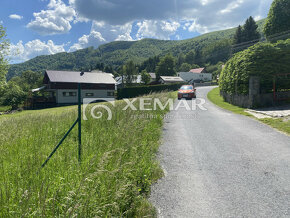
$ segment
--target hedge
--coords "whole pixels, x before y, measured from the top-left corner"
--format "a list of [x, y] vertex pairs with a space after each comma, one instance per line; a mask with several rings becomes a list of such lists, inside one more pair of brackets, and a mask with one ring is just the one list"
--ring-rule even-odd
[[[290, 39], [284, 41], [280, 41], [274, 44], [268, 43], [259, 43], [245, 50], [234, 55], [226, 64], [223, 70], [222, 70], [219, 82], [221, 92], [222, 91], [231, 94], [235, 93], [238, 94], [248, 94], [249, 88], [249, 80], [250, 76], [259, 76], [261, 79], [261, 88], [262, 92], [271, 92], [273, 87], [273, 79], [276, 74], [281, 74], [290, 73]], [[279, 89], [290, 89], [290, 79], [285, 79], [285, 77], [277, 77], [277, 84]]]
[[118, 89], [117, 94], [117, 99], [130, 98], [138, 97], [139, 96], [149, 94], [153, 92], [159, 92], [167, 90], [170, 91], [174, 91], [178, 90], [181, 86], [183, 84], [179, 83], [176, 83], [178, 84], [165, 84], [161, 85], [143, 86], [129, 87]]

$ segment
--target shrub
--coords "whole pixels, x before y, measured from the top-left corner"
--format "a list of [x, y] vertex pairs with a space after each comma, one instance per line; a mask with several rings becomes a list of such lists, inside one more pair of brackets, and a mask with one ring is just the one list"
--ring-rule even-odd
[[130, 87], [119, 89], [118, 88], [117, 97], [118, 99], [129, 98], [133, 98], [139, 96], [148, 94], [154, 92], [160, 92], [165, 90], [174, 91], [178, 90], [182, 84], [178, 83], [179, 84], [166, 84], [162, 85], [146, 86]]
[[14, 110], [18, 109], [19, 105], [23, 103], [26, 97], [26, 94], [16, 83], [12, 82], [8, 84], [6, 89], [2, 97], [3, 105], [7, 106], [11, 106], [12, 108], [12, 110]]
[[[231, 94], [235, 93], [238, 94], [248, 94], [249, 88], [249, 80], [250, 76], [259, 76], [261, 79], [261, 91], [266, 92], [272, 91], [273, 85], [273, 80], [275, 75], [280, 74], [286, 73], [290, 73], [290, 39], [284, 41], [280, 41], [274, 44], [268, 43], [259, 43], [245, 50], [234, 55], [226, 64], [221, 74], [219, 83], [221, 91]], [[277, 83], [281, 89], [289, 89], [290, 85], [290, 79], [286, 80], [282, 78], [277, 77], [278, 82]]]

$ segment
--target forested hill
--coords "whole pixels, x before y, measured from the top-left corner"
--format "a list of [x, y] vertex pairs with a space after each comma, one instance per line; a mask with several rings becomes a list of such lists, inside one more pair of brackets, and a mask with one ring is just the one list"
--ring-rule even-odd
[[[209, 33], [190, 39], [177, 41], [169, 40], [145, 39], [137, 41], [126, 42], [124, 41], [113, 42], [99, 46], [97, 49], [91, 47], [70, 53], [65, 52], [52, 55], [39, 56], [23, 63], [11, 65], [7, 77], [8, 80], [14, 76], [20, 74], [24, 71], [29, 70], [40, 72], [42, 72], [47, 69], [54, 70], [75, 70], [95, 68], [99, 64], [103, 64], [115, 68], [123, 64], [129, 60], [133, 60], [137, 64], [139, 64], [151, 57], [171, 53], [176, 57], [181, 54], [185, 54], [192, 50], [198, 49], [206, 54], [211, 53], [215, 48], [215, 44], [221, 44], [221, 48], [229, 45], [229, 39], [233, 38], [236, 28]], [[256, 23], [259, 25], [259, 30], [261, 33], [265, 20], [262, 20]]]

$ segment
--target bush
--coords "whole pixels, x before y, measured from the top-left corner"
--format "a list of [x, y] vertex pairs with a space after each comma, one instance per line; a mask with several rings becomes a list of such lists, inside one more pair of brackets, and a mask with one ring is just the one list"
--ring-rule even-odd
[[174, 91], [178, 90], [182, 84], [180, 83], [176, 84], [166, 84], [162, 85], [146, 86], [130, 87], [119, 89], [118, 90], [117, 95], [117, 99], [129, 98], [133, 98], [139, 96], [148, 94], [154, 92], [160, 92], [165, 90]]
[[[275, 75], [289, 73], [290, 71], [290, 39], [284, 41], [280, 41], [276, 44], [266, 43], [259, 43], [245, 50], [234, 55], [226, 64], [221, 74], [219, 83], [221, 91], [231, 94], [235, 93], [238, 94], [248, 94], [249, 90], [249, 80], [250, 76], [259, 76], [261, 79], [261, 88], [262, 92], [268, 92], [272, 91], [273, 85], [273, 80]], [[277, 77], [277, 83], [280, 89], [289, 89], [290, 85], [290, 79], [286, 80], [282, 78]]]
[[12, 108], [12, 110], [14, 110], [18, 109], [19, 105], [23, 103], [26, 97], [26, 94], [16, 83], [12, 82], [7, 85], [7, 89], [5, 90], [2, 98], [3, 104], [3, 105], [7, 106], [11, 106]]

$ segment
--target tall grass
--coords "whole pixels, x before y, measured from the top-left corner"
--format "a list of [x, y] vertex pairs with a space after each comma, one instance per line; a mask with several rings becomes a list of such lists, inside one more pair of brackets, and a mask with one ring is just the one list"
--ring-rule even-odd
[[[63, 109], [52, 109], [0, 117], [0, 217], [75, 217], [154, 216], [154, 209], [146, 199], [149, 192], [151, 183], [157, 180], [162, 174], [155, 156], [160, 142], [161, 130], [163, 123], [162, 116], [168, 111], [146, 111], [150, 115], [154, 115], [154, 119], [133, 119], [137, 115], [142, 115], [144, 111], [122, 110], [126, 104], [122, 101], [118, 101], [116, 107], [112, 108], [113, 118], [110, 122], [104, 117], [98, 120], [89, 117], [89, 121], [83, 121], [82, 138], [83, 149], [82, 164], [78, 163], [77, 148], [78, 144], [77, 133], [77, 128], [73, 130], [69, 136], [44, 168], [40, 169], [41, 165], [55, 146], [75, 120], [77, 116], [77, 107], [67, 107]], [[160, 99], [164, 102], [174, 94], [170, 93], [160, 93], [152, 96]]]

